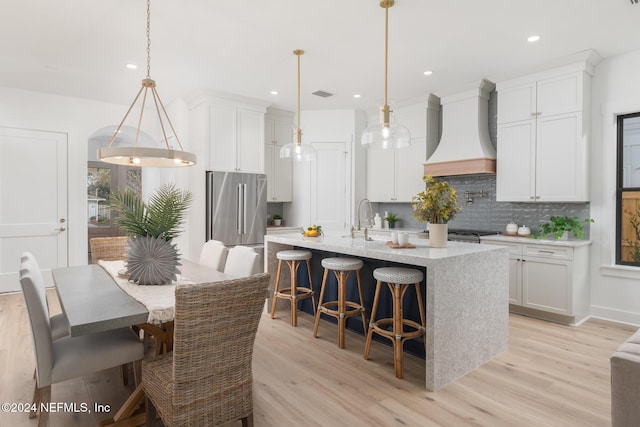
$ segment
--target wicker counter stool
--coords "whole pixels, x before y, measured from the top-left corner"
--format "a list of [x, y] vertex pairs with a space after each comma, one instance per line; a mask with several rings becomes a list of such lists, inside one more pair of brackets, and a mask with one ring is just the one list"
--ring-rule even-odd
[[[321, 263], [324, 270], [323, 278], [315, 321], [313, 336], [317, 338], [317, 332], [321, 313], [325, 313], [338, 319], [338, 327], [339, 335], [338, 344], [339, 348], [345, 348], [345, 337], [346, 319], [359, 314], [362, 316], [364, 334], [366, 331], [366, 321], [363, 295], [361, 286], [360, 275], [360, 270], [363, 265], [363, 261], [355, 258], [350, 258], [336, 257], [336, 258], [324, 258]], [[323, 302], [328, 274], [331, 269], [337, 279], [338, 289], [337, 301], [333, 301]], [[356, 272], [358, 289], [360, 301], [360, 304], [346, 300], [346, 289], [348, 277], [354, 271]]]
[[[274, 319], [277, 299], [282, 298], [291, 301], [291, 322], [292, 326], [297, 326], [297, 302], [299, 299], [312, 298], [313, 311], [315, 315], [316, 310], [315, 297], [312, 283], [310, 261], [312, 255], [310, 251], [302, 250], [286, 250], [277, 252], [278, 266], [271, 310], [271, 318]], [[297, 287], [297, 271], [301, 261], [306, 261], [309, 280], [309, 287]], [[291, 284], [290, 288], [279, 289], [282, 265], [283, 260], [289, 265]]]
[[[372, 274], [377, 281], [369, 328], [365, 345], [364, 358], [368, 359], [372, 338], [374, 332], [391, 340], [393, 344], [395, 376], [399, 378], [403, 378], [403, 371], [402, 362], [404, 341], [426, 335], [426, 326], [425, 315], [420, 286], [423, 276], [422, 271], [416, 269], [397, 267], [376, 268]], [[403, 298], [410, 285], [414, 285], [421, 320], [421, 324], [403, 317]], [[375, 320], [382, 282], [386, 282], [393, 298], [393, 317]], [[407, 326], [413, 330], [405, 331], [403, 326]], [[392, 325], [392, 329], [385, 328], [388, 325]]]

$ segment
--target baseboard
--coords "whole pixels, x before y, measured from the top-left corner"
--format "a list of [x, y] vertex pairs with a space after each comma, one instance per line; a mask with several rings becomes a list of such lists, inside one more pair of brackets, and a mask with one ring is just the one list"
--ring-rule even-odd
[[640, 313], [617, 310], [605, 307], [595, 306], [592, 305], [590, 309], [592, 317], [623, 324], [634, 326], [640, 326]]

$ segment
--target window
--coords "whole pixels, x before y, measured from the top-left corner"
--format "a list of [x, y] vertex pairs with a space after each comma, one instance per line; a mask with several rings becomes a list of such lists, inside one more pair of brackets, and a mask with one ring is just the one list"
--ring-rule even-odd
[[[123, 234], [114, 221], [115, 213], [110, 209], [109, 198], [112, 190], [130, 188], [136, 193], [141, 193], [141, 168], [116, 165], [93, 161], [89, 161], [87, 172], [87, 215], [88, 239], [95, 237], [117, 236]], [[89, 251], [90, 247], [87, 241]], [[89, 252], [89, 261], [91, 259]]]
[[618, 116], [617, 122], [617, 197], [616, 246], [616, 264], [640, 266], [640, 112]]

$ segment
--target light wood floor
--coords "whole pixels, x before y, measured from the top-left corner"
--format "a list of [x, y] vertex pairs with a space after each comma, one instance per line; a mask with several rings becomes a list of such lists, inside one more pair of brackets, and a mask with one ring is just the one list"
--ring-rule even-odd
[[[301, 312], [298, 328], [290, 327], [288, 310], [280, 310], [273, 321], [266, 314], [260, 324], [254, 355], [254, 402], [256, 427], [311, 426], [552, 426], [610, 426], [610, 354], [637, 328], [598, 320], [590, 320], [578, 328], [564, 326], [515, 315], [510, 315], [510, 350], [434, 394], [424, 389], [424, 362], [405, 354], [405, 380], [397, 380], [393, 374], [391, 348], [374, 341], [369, 362], [363, 359], [364, 338], [348, 332], [346, 349], [338, 350], [336, 325], [322, 321], [317, 339], [312, 338], [312, 317]], [[33, 359], [27, 315], [21, 294], [0, 294], [0, 402], [29, 402], [33, 389]], [[115, 408], [123, 402], [129, 390], [120, 383], [117, 368], [98, 374], [53, 385], [51, 401], [111, 404]], [[90, 426], [114, 414], [62, 413], [51, 413], [51, 426]], [[0, 426], [36, 426], [35, 420], [29, 420], [26, 414], [0, 413]], [[60, 312], [53, 293], [52, 312]]]

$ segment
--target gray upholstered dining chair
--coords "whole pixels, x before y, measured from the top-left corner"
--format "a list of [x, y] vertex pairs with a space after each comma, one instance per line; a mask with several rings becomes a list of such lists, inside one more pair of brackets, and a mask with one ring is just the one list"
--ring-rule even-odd
[[259, 263], [260, 256], [255, 250], [250, 247], [244, 246], [236, 246], [229, 249], [229, 251], [223, 272], [229, 275], [239, 277], [251, 276], [260, 272]]
[[209, 267], [221, 272], [224, 270], [225, 265], [228, 254], [228, 248], [221, 241], [215, 240], [209, 240], [203, 245], [199, 260], [199, 264]]
[[46, 293], [46, 288], [39, 264], [33, 254], [29, 252], [22, 253], [21, 261], [22, 265], [26, 266], [28, 265], [32, 274], [37, 275], [35, 282], [40, 286], [37, 286], [36, 291], [41, 303], [46, 309], [46, 313], [50, 318], [52, 340], [56, 340], [68, 335], [69, 326], [66, 318], [62, 313], [52, 316], [50, 316]]
[[[43, 288], [42, 276], [26, 254], [26, 258], [21, 262], [20, 281], [28, 312], [31, 327], [36, 364], [36, 381], [33, 398], [34, 407], [39, 410], [40, 402], [49, 403], [51, 399], [51, 385], [70, 379], [142, 359], [144, 352], [144, 345], [130, 328], [123, 328], [75, 337], [68, 336], [54, 340], [52, 336], [52, 328], [46, 305], [46, 300], [41, 298], [39, 289]], [[37, 426], [46, 426], [48, 422], [48, 412], [41, 412]], [[36, 417], [37, 412], [33, 411], [29, 413], [30, 418]]]
[[268, 272], [248, 277], [206, 284], [177, 286], [175, 293], [174, 344], [173, 351], [144, 361], [142, 365], [142, 383], [146, 396], [147, 426], [155, 425], [157, 412], [166, 426], [217, 426], [241, 419], [243, 426], [253, 426], [252, 373], [253, 347], [267, 292], [270, 276]]

